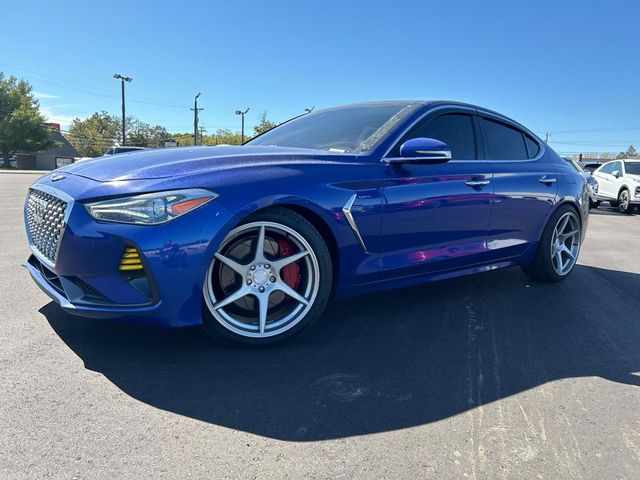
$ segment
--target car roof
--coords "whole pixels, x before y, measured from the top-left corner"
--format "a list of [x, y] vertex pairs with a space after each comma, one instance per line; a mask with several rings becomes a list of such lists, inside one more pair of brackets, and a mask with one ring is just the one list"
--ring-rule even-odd
[[465, 107], [480, 110], [504, 117], [505, 115], [487, 108], [481, 106], [463, 102], [448, 100], [421, 100], [417, 99], [413, 100], [408, 100], [383, 100], [377, 101], [359, 102], [333, 106], [321, 110], [329, 110], [335, 108], [339, 108], [359, 106], [375, 106], [386, 105], [409, 106], [434, 106], [447, 105]]
[[525, 131], [540, 142], [543, 142], [535, 133], [517, 121], [499, 112], [477, 105], [457, 101], [445, 100], [385, 100], [381, 101], [377, 101], [361, 102], [334, 106], [324, 109], [320, 109], [315, 112], [317, 112], [356, 106], [366, 106], [389, 105], [412, 107], [437, 107], [441, 106], [448, 107], [464, 107], [469, 109], [478, 110], [478, 112], [488, 114], [512, 124]]
[[627, 158], [629, 159], [613, 159], [608, 161], [602, 164], [605, 165], [609, 163], [618, 162], [636, 163], [640, 162], [640, 159], [631, 159]]

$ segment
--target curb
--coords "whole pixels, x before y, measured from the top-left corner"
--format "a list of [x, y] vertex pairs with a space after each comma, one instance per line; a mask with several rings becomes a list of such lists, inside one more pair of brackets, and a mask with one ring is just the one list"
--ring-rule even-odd
[[22, 170], [4, 169], [0, 169], [0, 174], [6, 173], [9, 174], [35, 174], [42, 175], [52, 172], [47, 170], [46, 171], [40, 170]]

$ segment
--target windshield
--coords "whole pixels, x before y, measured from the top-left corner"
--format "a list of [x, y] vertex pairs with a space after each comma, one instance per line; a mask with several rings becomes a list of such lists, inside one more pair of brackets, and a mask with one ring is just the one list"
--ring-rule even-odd
[[294, 119], [271, 130], [248, 142], [249, 145], [281, 146], [288, 147], [307, 148], [349, 153], [364, 152], [371, 150], [381, 141], [385, 134], [412, 111], [413, 106], [406, 103], [396, 103], [398, 104], [358, 105], [340, 107], [314, 112]]
[[626, 174], [636, 175], [640, 175], [640, 161], [638, 162], [630, 162], [626, 161], [628, 162], [624, 162], [625, 166], [625, 170]]

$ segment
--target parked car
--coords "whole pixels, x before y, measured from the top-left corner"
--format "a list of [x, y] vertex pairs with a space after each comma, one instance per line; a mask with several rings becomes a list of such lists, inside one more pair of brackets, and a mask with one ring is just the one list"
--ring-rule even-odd
[[584, 174], [587, 181], [588, 188], [589, 194], [589, 208], [596, 208], [599, 204], [598, 195], [599, 185], [598, 181], [595, 177], [590, 174], [585, 172]]
[[525, 127], [491, 110], [461, 103], [412, 101], [367, 103], [318, 110], [285, 123], [240, 146], [200, 147], [143, 151], [68, 166], [39, 179], [29, 190], [25, 208], [26, 230], [32, 254], [24, 264], [37, 284], [67, 312], [88, 317], [126, 317], [129, 321], [172, 326], [202, 325], [213, 335], [241, 343], [262, 344], [283, 340], [308, 328], [320, 316], [330, 298], [374, 292], [518, 265], [533, 279], [550, 282], [563, 281], [574, 269], [588, 222], [588, 192], [586, 178]]
[[594, 208], [598, 206], [598, 193], [599, 185], [597, 179], [593, 177], [590, 171], [586, 169], [573, 159], [569, 157], [561, 157], [568, 162], [580, 173], [585, 177], [587, 182], [589, 195], [589, 209]]
[[147, 148], [143, 147], [136, 147], [132, 146], [128, 147], [124, 146], [119, 146], [121, 147], [112, 147], [107, 150], [103, 155], [113, 155], [123, 153], [134, 152], [144, 150], [148, 150]]
[[600, 162], [578, 162], [578, 164], [583, 171], [589, 174], [591, 174], [604, 163]]
[[593, 172], [593, 176], [599, 181], [598, 201], [608, 201], [613, 207], [617, 207], [621, 213], [632, 213], [635, 208], [640, 204], [640, 159], [623, 159], [611, 161], [603, 165]]

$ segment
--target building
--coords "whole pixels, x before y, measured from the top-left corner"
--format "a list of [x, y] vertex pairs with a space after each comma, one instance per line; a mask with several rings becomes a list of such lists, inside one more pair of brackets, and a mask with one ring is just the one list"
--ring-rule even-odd
[[16, 154], [16, 168], [21, 169], [52, 170], [74, 162], [75, 158], [80, 157], [79, 153], [67, 140], [61, 133], [59, 124], [49, 124], [54, 127], [49, 140], [56, 143], [53, 147], [47, 150], [39, 152], [35, 154], [24, 154], [20, 153]]

